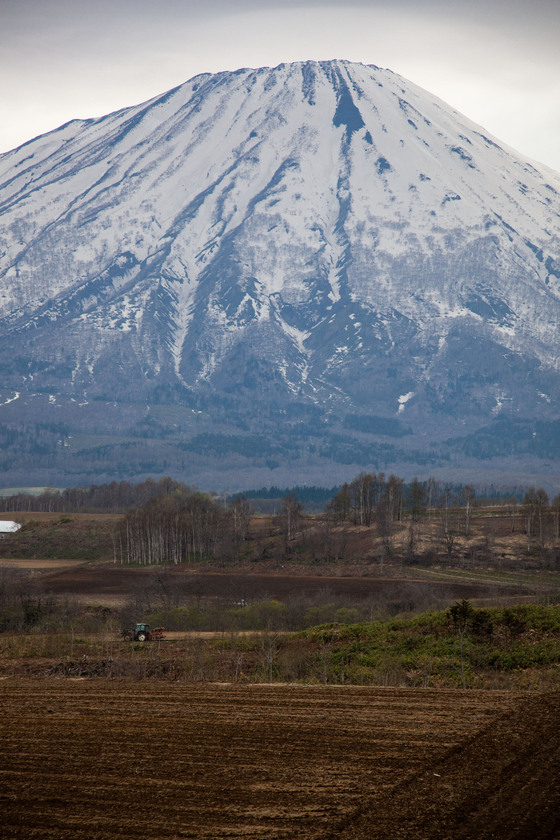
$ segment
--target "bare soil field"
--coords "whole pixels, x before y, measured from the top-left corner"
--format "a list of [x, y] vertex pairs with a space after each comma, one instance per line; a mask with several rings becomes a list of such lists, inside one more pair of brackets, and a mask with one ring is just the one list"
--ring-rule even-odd
[[0, 727], [0, 790], [1, 836], [15, 840], [89, 840], [119, 838], [134, 840], [252, 838], [256, 840], [366, 839], [371, 840], [437, 840], [502, 838], [506, 840], [551, 840], [560, 836], [560, 771], [559, 695], [492, 692], [275, 685], [193, 685], [117, 680], [41, 680], [10, 678], [0, 681], [1, 722]]
[[[496, 594], [496, 585], [463, 581], [436, 580], [407, 575], [391, 577], [371, 569], [369, 575], [364, 575], [363, 571], [350, 570], [343, 576], [331, 573], [312, 574], [309, 569], [287, 570], [280, 573], [246, 571], [207, 572], [182, 566], [173, 568], [166, 568], [164, 573], [175, 587], [198, 597], [213, 597], [237, 600], [244, 600], [271, 598], [283, 600], [293, 597], [312, 597], [318, 595], [355, 600], [373, 598], [385, 601], [403, 600], [422, 601], [447, 599], [450, 603], [460, 598], [475, 599], [489, 598]], [[59, 561], [42, 568], [42, 581], [45, 591], [58, 595], [71, 594], [85, 600], [89, 598], [97, 602], [109, 598], [123, 599], [159, 572], [155, 567], [141, 568], [111, 564], [95, 565], [73, 565], [63, 569]], [[520, 594], [518, 587], [501, 585], [501, 596]]]

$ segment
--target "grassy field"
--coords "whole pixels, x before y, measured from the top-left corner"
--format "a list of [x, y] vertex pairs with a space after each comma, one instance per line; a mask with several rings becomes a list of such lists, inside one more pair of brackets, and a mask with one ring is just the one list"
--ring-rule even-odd
[[[259, 631], [231, 627], [220, 630], [167, 631], [163, 641], [130, 644], [121, 637], [112, 612], [107, 607], [89, 608], [71, 630], [0, 634], [0, 676], [69, 677], [150, 680], [173, 682], [282, 683], [465, 689], [560, 690], [560, 606], [525, 605], [503, 608], [475, 608], [465, 601], [446, 611], [421, 614], [413, 618], [357, 623], [331, 623], [299, 632], [265, 628]], [[454, 608], [468, 608], [463, 618], [454, 617]], [[271, 601], [259, 606], [270, 615]]]

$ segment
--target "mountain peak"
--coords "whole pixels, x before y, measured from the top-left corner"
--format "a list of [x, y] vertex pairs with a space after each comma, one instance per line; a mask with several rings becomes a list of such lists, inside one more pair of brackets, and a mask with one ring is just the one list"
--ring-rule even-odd
[[[126, 438], [132, 428], [156, 430], [163, 450], [167, 439], [188, 447], [197, 434], [264, 433], [270, 463], [280, 434], [296, 435], [295, 451], [325, 466], [341, 447], [314, 440], [321, 429], [330, 441], [351, 436], [353, 465], [372, 458], [415, 463], [435, 456], [434, 447], [445, 430], [448, 461], [464, 451], [463, 441], [478, 428], [490, 428], [500, 418], [558, 417], [560, 290], [560, 177], [507, 152], [495, 138], [436, 98], [389, 70], [339, 60], [306, 62], [201, 75], [149, 101], [94, 120], [72, 122], [0, 158], [0, 277], [0, 349], [5, 391], [0, 413], [56, 416], [62, 404], [72, 428], [97, 428], [99, 400], [115, 403], [116, 425]], [[181, 419], [169, 430], [158, 407], [176, 406]], [[374, 432], [392, 422], [400, 445]], [[349, 434], [345, 418], [356, 417]], [[385, 421], [367, 426], [368, 416]]]

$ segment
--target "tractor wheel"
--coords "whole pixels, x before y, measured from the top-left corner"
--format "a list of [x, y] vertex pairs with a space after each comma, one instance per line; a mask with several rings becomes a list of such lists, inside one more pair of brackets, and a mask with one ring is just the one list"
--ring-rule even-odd
[[130, 633], [125, 633], [124, 635], [124, 639], [129, 642], [133, 640], [133, 635]]
[[138, 641], [142, 642], [146, 641], [147, 637], [146, 633], [144, 632], [140, 632], [137, 637]]

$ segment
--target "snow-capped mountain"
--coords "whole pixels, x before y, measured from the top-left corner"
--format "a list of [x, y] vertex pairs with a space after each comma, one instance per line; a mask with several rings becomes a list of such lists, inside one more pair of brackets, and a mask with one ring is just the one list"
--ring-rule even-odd
[[[139, 469], [124, 451], [152, 441], [155, 471], [173, 471], [173, 447], [182, 447], [198, 470], [217, 457], [237, 468], [282, 464], [288, 452], [309, 466], [334, 458], [353, 465], [430, 460], [435, 445], [451, 461], [456, 451], [480, 454], [470, 435], [483, 427], [489, 454], [511, 455], [527, 437], [527, 454], [535, 453], [535, 438], [555, 436], [525, 424], [557, 421], [560, 397], [560, 175], [521, 158], [435, 97], [388, 70], [340, 61], [300, 63], [200, 76], [146, 103], [95, 120], [75, 121], [0, 157], [0, 422], [13, 431], [21, 421], [66, 426], [58, 437], [53, 469], [61, 469], [95, 438], [121, 459], [120, 472]], [[502, 452], [504, 418], [518, 430]], [[166, 465], [159, 462], [164, 441], [169, 444]], [[110, 421], [99, 407], [110, 402]]]

